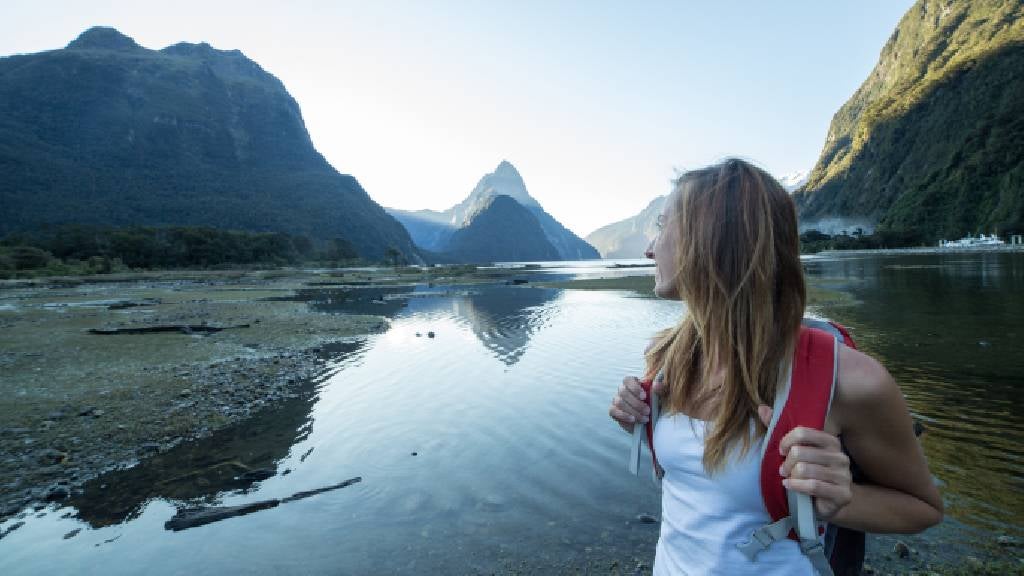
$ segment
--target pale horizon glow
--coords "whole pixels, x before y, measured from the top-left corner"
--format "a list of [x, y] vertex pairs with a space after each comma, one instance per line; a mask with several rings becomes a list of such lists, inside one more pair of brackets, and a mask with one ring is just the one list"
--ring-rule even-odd
[[174, 4], [124, 1], [64, 2], [8, 0], [0, 27], [0, 56], [62, 48], [90, 26], [112, 26], [149, 50], [182, 42], [206, 42], [221, 50], [237, 49], [281, 80], [299, 105], [315, 147], [338, 171], [355, 176], [374, 200], [387, 208], [444, 210], [464, 199], [482, 176], [507, 159], [521, 172], [530, 193], [550, 214], [581, 237], [602, 226], [635, 215], [655, 197], [667, 193], [676, 171], [702, 166], [732, 155], [752, 160], [777, 177], [814, 167], [832, 116], [865, 79], [911, 0], [748, 2], [675, 2], [527, 1], [508, 3], [463, 0], [348, 2], [178, 2]]

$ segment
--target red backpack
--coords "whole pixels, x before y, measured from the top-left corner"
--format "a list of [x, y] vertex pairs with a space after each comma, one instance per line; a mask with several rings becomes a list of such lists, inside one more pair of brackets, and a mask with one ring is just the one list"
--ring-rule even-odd
[[[823, 429], [829, 410], [838, 373], [838, 346], [842, 344], [856, 349], [855, 344], [846, 329], [839, 324], [805, 318], [800, 332], [787, 385], [778, 389], [773, 408], [773, 419], [768, 429], [761, 457], [760, 485], [764, 504], [772, 522], [754, 531], [749, 540], [737, 546], [751, 560], [774, 542], [787, 538], [797, 541], [820, 575], [858, 573], [863, 560], [864, 534], [859, 532], [826, 525], [816, 521], [810, 496], [785, 490], [779, 470], [784, 460], [778, 449], [781, 439], [792, 429], [799, 426]], [[651, 408], [650, 419], [644, 427], [635, 427], [633, 447], [630, 459], [630, 472], [638, 473], [640, 443], [645, 439], [652, 455], [654, 480], [660, 482], [660, 469], [653, 447], [653, 428], [658, 416], [658, 400], [650, 392], [652, 380], [645, 380], [640, 382], [646, 393], [645, 401]]]

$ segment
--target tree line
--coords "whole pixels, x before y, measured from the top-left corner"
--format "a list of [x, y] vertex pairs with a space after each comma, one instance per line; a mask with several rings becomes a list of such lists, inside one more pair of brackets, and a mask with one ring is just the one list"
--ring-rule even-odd
[[306, 236], [272, 232], [253, 232], [189, 226], [113, 228], [76, 225], [49, 228], [30, 233], [13, 233], [0, 240], [0, 274], [4, 277], [29, 276], [39, 274], [86, 274], [138, 269], [208, 268], [254, 265], [279, 266], [307, 263], [342, 265], [357, 262], [359, 255], [352, 243], [342, 237], [316, 244]]
[[899, 248], [920, 246], [932, 244], [924, 234], [913, 230], [877, 230], [872, 234], [866, 234], [859, 228], [851, 234], [844, 233], [829, 235], [816, 230], [809, 230], [802, 233], [799, 238], [801, 253], [815, 253], [827, 250], [863, 250]]

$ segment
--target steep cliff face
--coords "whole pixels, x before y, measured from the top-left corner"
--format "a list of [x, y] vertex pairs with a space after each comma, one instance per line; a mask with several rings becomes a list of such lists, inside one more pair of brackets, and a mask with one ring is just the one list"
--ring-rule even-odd
[[408, 229], [416, 245], [431, 251], [440, 253], [449, 252], [453, 234], [458, 230], [468, 225], [470, 217], [492, 201], [494, 197], [501, 195], [507, 196], [533, 213], [541, 227], [544, 238], [559, 252], [556, 260], [596, 259], [600, 257], [595, 249], [563, 226], [542, 208], [539, 202], [530, 195], [520, 174], [510, 162], [502, 161], [494, 171], [485, 175], [463, 201], [453, 207], [441, 212], [428, 210], [408, 211], [390, 208], [389, 212]]
[[508, 195], [489, 196], [485, 203], [475, 205], [475, 211], [466, 215], [467, 223], [452, 234], [446, 254], [462, 262], [476, 262], [550, 261], [559, 259], [559, 252], [545, 237], [541, 225], [533, 212]]
[[657, 233], [656, 221], [658, 216], [662, 212], [667, 196], [659, 196], [637, 215], [599, 228], [586, 237], [587, 242], [596, 247], [603, 258], [616, 259], [629, 259], [642, 258], [645, 250]]
[[76, 223], [109, 226], [152, 225], [191, 225], [300, 234], [323, 240], [344, 237], [365, 257], [378, 258], [391, 246], [415, 261], [419, 257], [405, 229], [370, 198], [353, 177], [336, 172], [313, 147], [298, 106], [280, 81], [238, 51], [221, 51], [204, 44], [179, 44], [157, 51], [145, 49], [112, 28], [92, 28], [61, 50], [0, 58], [0, 210], [0, 235], [50, 224]]
[[865, 82], [833, 118], [823, 151], [805, 186], [795, 193], [803, 229], [877, 228], [904, 233], [910, 240], [927, 241], [981, 230], [1020, 231], [1024, 225], [1024, 85], [1024, 5], [1018, 0], [920, 0], [908, 11], [881, 52], [879, 62]]

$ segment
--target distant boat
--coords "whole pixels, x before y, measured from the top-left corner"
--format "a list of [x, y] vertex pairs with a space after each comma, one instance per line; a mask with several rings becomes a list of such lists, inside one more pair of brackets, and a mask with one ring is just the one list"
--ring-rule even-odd
[[945, 248], [963, 248], [984, 247], [999, 246], [1007, 244], [994, 234], [990, 235], [981, 234], [976, 237], [969, 235], [958, 240], [951, 241], [941, 240], [939, 246]]

